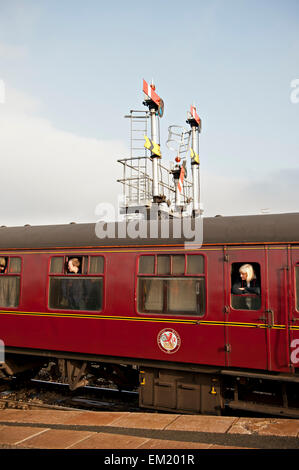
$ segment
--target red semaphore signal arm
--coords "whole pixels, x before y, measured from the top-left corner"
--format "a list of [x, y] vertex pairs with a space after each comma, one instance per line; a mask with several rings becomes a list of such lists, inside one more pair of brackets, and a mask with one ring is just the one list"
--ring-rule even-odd
[[198, 115], [196, 111], [196, 108], [195, 107], [191, 105], [190, 111], [192, 118], [196, 121], [199, 126], [201, 125], [201, 121], [199, 116]]
[[155, 91], [153, 85], [149, 85], [143, 78], [143, 92], [153, 101], [159, 106], [161, 101], [161, 99]]

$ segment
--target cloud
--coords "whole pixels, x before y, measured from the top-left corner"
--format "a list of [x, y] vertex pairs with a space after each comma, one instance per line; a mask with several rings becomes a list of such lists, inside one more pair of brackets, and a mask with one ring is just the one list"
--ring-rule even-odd
[[[123, 141], [91, 139], [58, 129], [48, 120], [40, 117], [42, 105], [38, 100], [19, 91], [7, 88], [5, 104], [0, 104], [0, 136], [1, 180], [0, 225], [49, 224], [74, 222], [94, 222], [98, 219], [95, 210], [98, 204], [103, 202], [112, 204], [116, 207], [118, 195], [122, 193], [122, 186], [116, 180], [122, 176], [122, 169], [117, 162], [117, 158], [129, 156]], [[205, 170], [201, 170], [201, 199], [204, 209], [204, 216], [257, 214], [265, 209], [272, 213], [298, 211], [299, 191], [299, 169], [294, 167], [266, 172], [244, 172], [241, 177], [227, 171], [222, 174]]]
[[19, 118], [25, 114], [27, 118], [28, 117], [33, 114], [39, 112], [41, 109], [41, 102], [37, 99], [27, 95], [24, 92], [10, 88], [4, 82], [5, 86], [5, 106], [0, 107], [0, 116], [3, 116], [5, 119], [9, 117]]
[[28, 50], [26, 46], [20, 45], [15, 45], [0, 43], [0, 58], [3, 59], [7, 59], [11, 60], [22, 59], [26, 58], [28, 55]]
[[202, 198], [205, 216], [213, 216], [217, 214], [226, 215], [241, 215], [258, 214], [265, 211], [270, 213], [293, 212], [299, 212], [299, 188], [298, 184], [299, 172], [299, 168], [287, 168], [270, 172], [266, 175], [251, 177], [236, 178], [232, 176], [218, 175], [208, 173], [202, 174]]
[[13, 225], [59, 223], [96, 221], [95, 208], [99, 202], [108, 202], [116, 205], [116, 195], [121, 192], [120, 184], [115, 181], [122, 173], [116, 162], [117, 156], [125, 154], [124, 144], [119, 141], [103, 141], [76, 135], [56, 128], [49, 121], [33, 114], [39, 109], [40, 103], [23, 93], [8, 89], [6, 103], [0, 106], [0, 131], [1, 183], [0, 225]]

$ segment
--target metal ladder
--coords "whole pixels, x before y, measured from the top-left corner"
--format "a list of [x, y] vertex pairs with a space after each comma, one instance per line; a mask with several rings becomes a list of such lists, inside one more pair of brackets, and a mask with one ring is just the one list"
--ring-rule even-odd
[[130, 158], [140, 157], [144, 157], [148, 156], [148, 150], [144, 146], [144, 135], [147, 135], [148, 129], [148, 120], [150, 116], [149, 111], [145, 110], [130, 110], [130, 114], [124, 117], [130, 119]]

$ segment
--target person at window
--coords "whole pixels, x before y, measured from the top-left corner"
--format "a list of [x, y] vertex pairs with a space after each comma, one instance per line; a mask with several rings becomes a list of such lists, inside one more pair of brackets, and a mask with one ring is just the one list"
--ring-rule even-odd
[[73, 258], [68, 261], [68, 273], [71, 274], [78, 274], [79, 272], [80, 266], [80, 262], [78, 258]]
[[[61, 302], [63, 307], [68, 308], [75, 309], [75, 310], [79, 309], [82, 303], [83, 297], [83, 280], [79, 277], [76, 281], [71, 278], [61, 280], [61, 288], [62, 300]], [[77, 258], [70, 258], [67, 264], [67, 274], [71, 275], [75, 275], [80, 273], [80, 260]]]
[[232, 293], [237, 295], [252, 294], [260, 295], [260, 288], [257, 284], [256, 276], [253, 268], [251, 264], [243, 264], [239, 269], [240, 277], [241, 279], [233, 285], [232, 289]]
[[4, 257], [0, 257], [0, 274], [4, 274], [6, 270], [6, 259]]

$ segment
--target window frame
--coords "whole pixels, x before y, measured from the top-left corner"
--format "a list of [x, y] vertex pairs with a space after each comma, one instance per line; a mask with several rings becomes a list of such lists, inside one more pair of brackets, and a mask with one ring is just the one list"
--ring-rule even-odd
[[[136, 258], [135, 290], [135, 312], [141, 316], [147, 316], [151, 315], [156, 316], [166, 316], [170, 318], [189, 318], [203, 319], [207, 314], [208, 310], [207, 301], [208, 303], [207, 288], [207, 257], [205, 253], [183, 252], [150, 252], [148, 253], [141, 253]], [[182, 314], [162, 311], [160, 312], [151, 311], [149, 312], [139, 311], [139, 278], [151, 279], [159, 279], [163, 280], [172, 279], [172, 280], [179, 279], [204, 279], [204, 310], [201, 314], [187, 313]], [[201, 256], [203, 260], [203, 272], [198, 274], [187, 273], [187, 256]], [[139, 268], [140, 258], [144, 256], [154, 256], [154, 274], [139, 273]], [[172, 267], [173, 265], [172, 256], [177, 256], [179, 255], [185, 257], [185, 262], [184, 273], [176, 274], [172, 274]], [[170, 274], [158, 274], [158, 256], [170, 256]], [[163, 303], [165, 301], [163, 293]]]
[[[244, 313], [261, 312], [263, 309], [263, 300], [262, 277], [262, 271], [261, 273], [262, 268], [261, 263], [257, 261], [233, 261], [230, 265], [231, 268], [229, 276], [230, 276], [230, 280], [229, 284], [230, 288], [229, 293], [230, 297], [230, 301], [229, 305], [232, 310], [236, 312], [246, 312]], [[240, 295], [232, 293], [232, 289], [233, 285], [232, 280], [232, 269], [233, 265], [239, 265], [239, 269], [243, 264], [245, 264], [258, 265], [259, 269], [260, 285], [259, 285], [261, 293], [259, 295], [257, 294], [240, 294]], [[256, 309], [236, 308], [232, 305], [233, 295], [237, 297], [248, 298], [255, 298], [259, 297], [260, 299], [260, 308]]]
[[[49, 257], [48, 264], [48, 268], [47, 297], [47, 307], [49, 311], [86, 312], [90, 314], [94, 313], [96, 314], [103, 311], [105, 307], [106, 295], [105, 283], [106, 275], [106, 257], [102, 254], [97, 254], [83, 253], [77, 252], [73, 254], [55, 254]], [[58, 278], [56, 277], [66, 279], [79, 278], [102, 279], [102, 304], [101, 309], [97, 310], [75, 309], [50, 307], [50, 284], [51, 278]], [[87, 273], [77, 273], [79, 274], [65, 272], [66, 260], [67, 259], [79, 257], [83, 259], [84, 256], [88, 258], [88, 264]], [[90, 262], [90, 257], [99, 257], [103, 258], [103, 273], [95, 273], [89, 274]], [[63, 272], [57, 273], [50, 273], [51, 265], [51, 260], [56, 257], [57, 258], [63, 258]]]
[[[5, 309], [12, 309], [16, 310], [19, 309], [22, 302], [22, 294], [23, 274], [23, 256], [19, 255], [15, 255], [5, 254], [4, 255], [0, 254], [0, 257], [6, 258], [8, 260], [7, 265], [7, 272], [3, 273], [0, 273], [0, 278], [5, 277], [19, 277], [19, 301], [17, 306], [12, 307], [8, 307], [2, 306], [0, 303], [0, 310]], [[9, 272], [10, 259], [12, 259], [13, 258], [17, 258], [21, 260], [21, 264], [20, 271], [19, 273], [15, 273]]]

